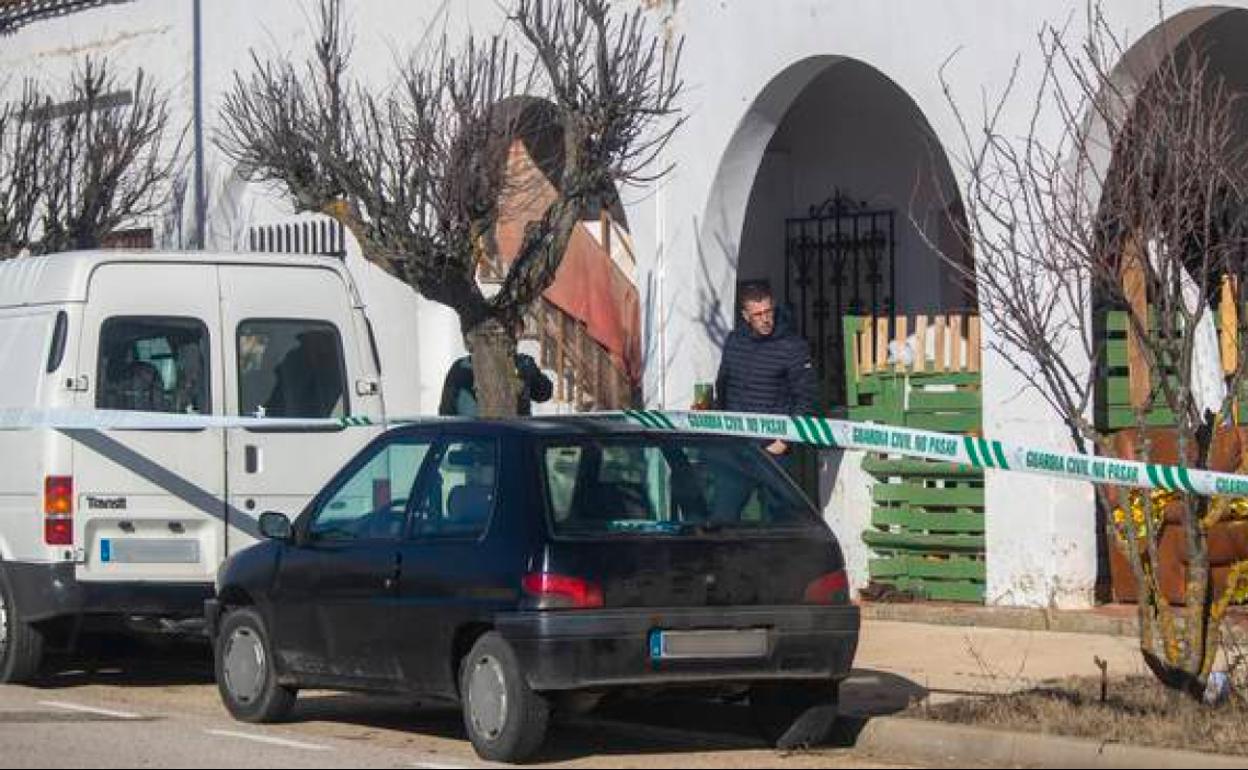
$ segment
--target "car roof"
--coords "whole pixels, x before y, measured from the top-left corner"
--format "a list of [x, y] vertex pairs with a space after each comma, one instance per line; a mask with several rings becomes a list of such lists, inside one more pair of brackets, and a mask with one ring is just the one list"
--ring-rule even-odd
[[464, 418], [446, 418], [424, 422], [418, 422], [395, 428], [395, 432], [423, 432], [433, 429], [467, 429], [475, 433], [488, 433], [534, 437], [567, 437], [636, 436], [652, 434], [675, 435], [702, 435], [669, 430], [657, 431], [617, 418], [602, 416], [571, 415], [567, 416], [548, 416], [494, 419]]

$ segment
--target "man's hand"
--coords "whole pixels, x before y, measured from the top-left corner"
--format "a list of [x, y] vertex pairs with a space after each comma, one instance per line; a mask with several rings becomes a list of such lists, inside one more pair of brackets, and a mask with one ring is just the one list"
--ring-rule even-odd
[[773, 455], [778, 456], [783, 455], [788, 449], [787, 443], [781, 440], [776, 440], [765, 447], [766, 451]]

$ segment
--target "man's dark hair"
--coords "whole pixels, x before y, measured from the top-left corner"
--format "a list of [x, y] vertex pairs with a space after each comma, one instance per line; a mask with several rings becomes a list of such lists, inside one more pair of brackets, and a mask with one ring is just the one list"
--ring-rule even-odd
[[770, 286], [767, 281], [753, 281], [742, 283], [739, 288], [739, 307], [743, 309], [746, 303], [755, 302], [759, 302], [768, 299], [773, 299], [773, 294]]

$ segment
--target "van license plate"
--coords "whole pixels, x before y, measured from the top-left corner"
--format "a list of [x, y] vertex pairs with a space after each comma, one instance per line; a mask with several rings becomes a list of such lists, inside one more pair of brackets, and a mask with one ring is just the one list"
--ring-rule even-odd
[[651, 660], [737, 659], [763, 658], [768, 654], [768, 631], [764, 628], [748, 629], [675, 631], [655, 630], [650, 633]]
[[101, 561], [105, 563], [153, 564], [191, 564], [200, 562], [199, 541], [189, 539], [153, 539], [126, 538], [122, 539], [101, 539]]

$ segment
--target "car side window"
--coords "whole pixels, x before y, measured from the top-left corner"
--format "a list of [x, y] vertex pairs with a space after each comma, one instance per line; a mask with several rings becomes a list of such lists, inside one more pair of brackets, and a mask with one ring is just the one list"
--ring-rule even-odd
[[493, 512], [497, 495], [498, 463], [498, 441], [491, 438], [448, 439], [438, 456], [436, 468], [425, 476], [412, 509], [414, 520], [413, 537], [432, 539], [476, 539], [485, 533]]
[[411, 493], [432, 445], [432, 440], [421, 438], [397, 439], [384, 446], [353, 473], [341, 481], [315, 512], [307, 533], [313, 540], [334, 542], [401, 538], [404, 532]]

